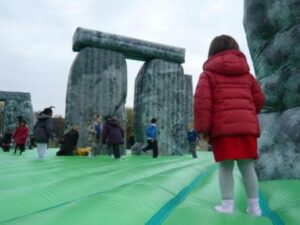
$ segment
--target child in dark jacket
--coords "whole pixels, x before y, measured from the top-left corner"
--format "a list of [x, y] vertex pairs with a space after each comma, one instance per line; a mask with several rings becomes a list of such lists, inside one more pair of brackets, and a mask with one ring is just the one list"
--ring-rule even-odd
[[9, 152], [10, 150], [11, 143], [13, 135], [12, 134], [9, 128], [6, 128], [2, 141], [2, 147], [4, 152]]
[[257, 216], [261, 216], [261, 211], [258, 196], [258, 179], [254, 167], [253, 160], [258, 158], [257, 143], [257, 138], [260, 134], [260, 130], [257, 115], [263, 107], [264, 101], [264, 95], [257, 81], [250, 71], [245, 55], [240, 51], [237, 42], [231, 37], [226, 35], [222, 35], [215, 38], [210, 45], [208, 60], [203, 65], [204, 72], [200, 75], [194, 98], [195, 129], [210, 141], [215, 159], [219, 164], [219, 181], [222, 199], [222, 204], [215, 206], [215, 210], [224, 213], [233, 213], [234, 209], [233, 190], [233, 168], [235, 159], [242, 175], [245, 188], [248, 199], [248, 205], [247, 212]]
[[120, 145], [124, 143], [124, 131], [120, 124], [118, 120], [109, 115], [105, 117], [105, 122], [103, 126], [102, 139], [102, 144], [107, 144], [108, 152], [109, 156], [110, 155], [112, 150], [115, 159], [119, 159], [121, 156], [120, 149]]
[[79, 129], [77, 125], [76, 127], [75, 124], [70, 131], [66, 133], [61, 141], [60, 140], [61, 146], [59, 150], [56, 154], [58, 156], [72, 156], [75, 149], [76, 148], [79, 136], [79, 132], [78, 134]]
[[42, 112], [38, 114], [37, 119], [37, 121], [33, 129], [33, 135], [35, 140], [37, 144], [37, 147], [38, 159], [43, 160], [45, 157], [47, 149], [47, 145], [49, 141], [50, 138], [51, 140], [54, 136], [52, 115], [53, 113], [52, 108], [54, 107], [50, 106], [52, 107], [45, 108]]

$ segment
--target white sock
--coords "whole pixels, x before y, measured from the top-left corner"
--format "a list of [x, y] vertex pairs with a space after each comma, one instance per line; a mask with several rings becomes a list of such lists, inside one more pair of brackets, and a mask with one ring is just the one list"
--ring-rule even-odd
[[225, 199], [227, 200], [223, 200], [221, 205], [218, 205], [214, 207], [215, 210], [219, 212], [224, 213], [230, 214], [233, 213], [234, 209], [234, 201], [231, 199]]
[[248, 213], [253, 215], [256, 216], [261, 216], [262, 214], [259, 203], [259, 199], [257, 198], [253, 199], [248, 199], [248, 206], [247, 211]]

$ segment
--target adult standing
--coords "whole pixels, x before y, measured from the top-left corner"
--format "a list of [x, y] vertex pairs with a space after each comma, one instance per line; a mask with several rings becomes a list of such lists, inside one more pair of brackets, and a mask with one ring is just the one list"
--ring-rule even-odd
[[38, 159], [42, 160], [45, 156], [47, 148], [47, 144], [48, 144], [50, 138], [53, 138], [53, 120], [51, 119], [53, 114], [52, 107], [48, 107], [43, 110], [39, 115], [38, 113], [37, 120], [38, 120], [35, 125], [33, 131], [33, 135], [35, 140], [37, 144], [37, 147]]
[[89, 156], [93, 156], [94, 157], [100, 154], [101, 150], [101, 139], [102, 127], [101, 116], [97, 114], [95, 120], [90, 122], [87, 127], [88, 133], [88, 141], [90, 148], [91, 146], [91, 151]]
[[95, 137], [97, 143], [101, 142], [100, 141], [102, 128], [101, 120], [101, 116], [100, 115], [96, 115], [96, 118], [94, 123]]
[[153, 150], [153, 158], [157, 158], [158, 156], [158, 150], [157, 133], [157, 127], [156, 122], [157, 124], [157, 120], [156, 118], [152, 118], [149, 125], [147, 126], [146, 130], [147, 142], [147, 146], [142, 149], [143, 152], [145, 152], [149, 150]]
[[112, 150], [115, 159], [119, 159], [121, 157], [120, 150], [120, 145], [124, 143], [124, 131], [120, 124], [120, 123], [117, 119], [113, 117], [109, 115], [105, 117], [105, 122], [103, 126], [102, 141], [103, 144], [107, 144], [108, 153], [111, 153]]

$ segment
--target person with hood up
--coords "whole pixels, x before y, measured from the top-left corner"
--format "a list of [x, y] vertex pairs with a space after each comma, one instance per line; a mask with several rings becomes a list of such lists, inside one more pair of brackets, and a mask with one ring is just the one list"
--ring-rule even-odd
[[243, 182], [248, 200], [247, 213], [257, 216], [262, 215], [259, 203], [258, 192], [258, 179], [254, 167], [254, 160], [258, 158], [257, 143], [257, 139], [260, 135], [260, 129], [257, 115], [261, 110], [264, 104], [265, 98], [260, 86], [255, 78], [251, 73], [245, 56], [239, 49], [238, 43], [231, 37], [227, 35], [222, 35], [214, 38], [210, 45], [208, 57], [207, 61], [203, 65], [203, 71], [199, 78], [194, 97], [194, 122], [196, 131], [202, 135], [202, 138], [207, 140], [211, 143], [215, 161], [219, 163], [219, 182], [222, 200], [220, 205], [215, 206], [215, 210], [222, 213], [233, 213], [234, 209], [233, 189], [234, 185], [233, 172], [234, 162], [236, 161], [239, 169], [243, 178]]
[[120, 145], [124, 143], [124, 131], [119, 122], [117, 119], [113, 117], [109, 115], [105, 117], [105, 122], [103, 126], [102, 137], [102, 144], [107, 144], [108, 153], [110, 154], [112, 150], [115, 159], [119, 159], [121, 156], [120, 149]]
[[35, 140], [37, 144], [37, 147], [38, 159], [42, 160], [45, 156], [47, 148], [47, 144], [48, 144], [50, 138], [52, 139], [54, 135], [53, 130], [53, 122], [52, 117], [53, 113], [52, 108], [55, 108], [53, 107], [49, 107], [44, 109], [41, 113], [39, 113], [37, 117], [37, 121], [33, 129], [33, 135]]

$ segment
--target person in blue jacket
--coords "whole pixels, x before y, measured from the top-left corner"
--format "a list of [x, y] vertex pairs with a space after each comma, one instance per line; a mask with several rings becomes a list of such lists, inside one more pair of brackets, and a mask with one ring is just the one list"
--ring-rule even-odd
[[145, 152], [149, 150], [153, 150], [153, 158], [157, 158], [158, 156], [158, 150], [157, 133], [157, 127], [156, 122], [157, 124], [157, 120], [156, 118], [152, 118], [150, 122], [152, 122], [147, 126], [146, 130], [147, 142], [147, 146], [142, 149], [143, 152]]
[[196, 132], [192, 125], [193, 124], [189, 124], [187, 128], [187, 138], [189, 146], [189, 150], [193, 157], [193, 158], [197, 158], [196, 148], [198, 144], [198, 142], [200, 138], [199, 134]]

